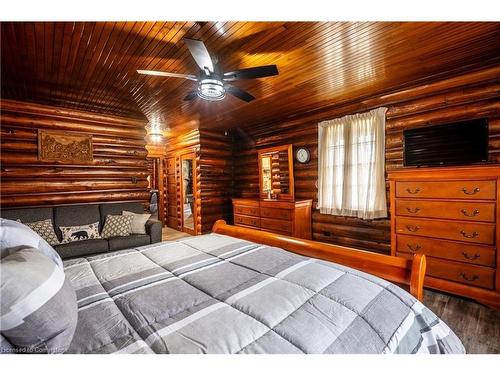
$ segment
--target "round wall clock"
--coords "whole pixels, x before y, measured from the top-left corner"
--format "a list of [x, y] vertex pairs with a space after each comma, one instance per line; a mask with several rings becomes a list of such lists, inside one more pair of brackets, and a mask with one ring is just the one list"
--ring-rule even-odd
[[310, 151], [307, 148], [301, 147], [296, 150], [296, 157], [297, 161], [304, 164], [309, 162], [311, 157], [310, 155]]

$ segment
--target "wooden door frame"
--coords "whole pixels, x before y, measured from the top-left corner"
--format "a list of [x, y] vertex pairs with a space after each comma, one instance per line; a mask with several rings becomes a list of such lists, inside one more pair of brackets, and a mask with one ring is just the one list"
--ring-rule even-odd
[[[162, 225], [166, 225], [166, 217], [165, 213], [164, 200], [164, 182], [163, 180], [164, 176], [163, 169], [163, 165], [164, 157], [160, 155], [151, 155], [146, 158], [154, 164], [158, 164], [152, 169], [153, 173], [155, 170], [158, 178], [156, 182], [151, 181], [151, 186], [150, 190], [153, 190], [153, 185], [156, 185], [157, 195], [157, 206], [158, 204], [157, 212], [158, 220], [161, 221]], [[152, 180], [154, 177], [154, 173], [151, 176]]]
[[[188, 233], [192, 235], [197, 235], [197, 228], [196, 191], [197, 182], [196, 169], [196, 151], [188, 151], [190, 152], [179, 154], [180, 162], [180, 166], [179, 170], [180, 174], [180, 196], [181, 204], [180, 208], [181, 226], [181, 231]], [[193, 219], [193, 229], [188, 228], [184, 227], [184, 189], [183, 166], [183, 160], [187, 159], [192, 160], [192, 176], [193, 194], [194, 200]]]
[[158, 220], [162, 221], [162, 226], [167, 225], [167, 219], [168, 215], [166, 211], [167, 209], [165, 199], [164, 190], [165, 184], [164, 177], [165, 179], [164, 168], [164, 156], [158, 156], [158, 188], [157, 186], [158, 193]]

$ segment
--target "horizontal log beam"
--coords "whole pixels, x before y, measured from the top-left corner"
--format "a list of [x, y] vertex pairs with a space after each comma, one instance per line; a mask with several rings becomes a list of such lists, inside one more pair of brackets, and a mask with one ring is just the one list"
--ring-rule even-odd
[[2, 124], [16, 126], [16, 127], [39, 128], [53, 130], [62, 130], [78, 132], [84, 132], [92, 134], [105, 134], [121, 136], [132, 138], [143, 139], [147, 132], [142, 128], [129, 128], [103, 124], [98, 125], [63, 121], [52, 119], [36, 119], [18, 116], [6, 113], [2, 113], [1, 119]]
[[86, 178], [85, 180], [77, 181], [55, 181], [51, 180], [43, 181], [35, 179], [31, 181], [24, 181], [16, 180], [14, 181], [2, 180], [2, 194], [10, 195], [23, 194], [30, 194], [60, 192], [65, 192], [93, 190], [98, 190], [131, 189], [129, 190], [141, 189], [145, 190], [148, 186], [148, 181], [144, 179], [140, 180], [134, 178], [123, 180], [113, 179], [115, 180], [93, 180]]
[[106, 115], [101, 115], [93, 113], [58, 107], [54, 107], [19, 101], [3, 99], [2, 102], [2, 111], [8, 112], [23, 113], [27, 115], [42, 116], [55, 117], [68, 120], [72, 120], [79, 119], [87, 122], [98, 123], [110, 123], [123, 126], [138, 127], [144, 127], [147, 123], [146, 119], [142, 120]]
[[111, 201], [129, 201], [133, 200], [142, 201], [147, 201], [149, 198], [149, 192], [145, 191], [130, 191], [114, 190], [116, 191], [92, 192], [71, 192], [64, 194], [60, 193], [54, 194], [39, 194], [19, 196], [2, 195], [0, 199], [0, 203], [2, 207], [13, 207], [36, 206], [82, 203], [105, 203]]
[[67, 179], [83, 179], [87, 178], [91, 179], [102, 178], [109, 178], [128, 179], [133, 178], [142, 179], [146, 179], [148, 174], [146, 170], [129, 169], [101, 168], [97, 167], [93, 168], [84, 167], [80, 168], [76, 168], [72, 165], [65, 167], [47, 167], [43, 166], [37, 167], [28, 167], [24, 166], [16, 167], [2, 167], [1, 172], [3, 181], [13, 179], [34, 179], [38, 178], [45, 179], [56, 179], [60, 180]]
[[[62, 160], [63, 161], [48, 161], [46, 162], [38, 160], [38, 156], [34, 154], [21, 154], [9, 151], [7, 152], [3, 152], [0, 159], [2, 165], [17, 165], [38, 164], [43, 165], [50, 164], [65, 165], [63, 164], [75, 165], [70, 162]], [[92, 163], [87, 164], [90, 166], [94, 165], [99, 166], [113, 165], [120, 166], [136, 166], [147, 167], [147, 162], [145, 159], [137, 158], [111, 158], [95, 157]]]

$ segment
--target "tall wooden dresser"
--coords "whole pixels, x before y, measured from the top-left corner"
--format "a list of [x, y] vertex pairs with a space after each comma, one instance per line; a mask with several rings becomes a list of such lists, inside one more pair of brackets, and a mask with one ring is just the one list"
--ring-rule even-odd
[[288, 201], [257, 199], [234, 198], [232, 201], [233, 205], [234, 221], [234, 225], [253, 228], [300, 238], [308, 239], [312, 239], [312, 231], [311, 212], [312, 200]]
[[395, 256], [410, 258], [417, 253], [424, 253], [427, 258], [427, 272], [424, 286], [472, 298], [496, 308], [500, 308], [500, 255], [498, 251], [500, 232], [500, 166], [485, 166], [401, 169], [389, 173], [390, 187], [391, 231], [391, 253]]

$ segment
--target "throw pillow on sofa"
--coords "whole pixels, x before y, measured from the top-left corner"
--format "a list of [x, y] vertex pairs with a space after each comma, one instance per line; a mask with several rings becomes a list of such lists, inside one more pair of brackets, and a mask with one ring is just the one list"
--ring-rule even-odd
[[132, 216], [133, 218], [131, 225], [131, 233], [136, 234], [146, 234], [145, 225], [151, 216], [151, 214], [138, 214], [133, 212], [127, 211], [122, 211], [122, 215]]
[[37, 249], [44, 254], [61, 268], [63, 268], [63, 264], [61, 258], [54, 248], [50, 245], [37, 233], [27, 226], [17, 221], [0, 218], [0, 259], [18, 250], [22, 247], [30, 246]]
[[36, 248], [24, 247], [0, 260], [0, 274], [1, 282], [0, 287], [1, 301], [0, 329], [3, 337], [13, 348], [15, 352], [24, 353], [63, 353], [68, 349], [74, 334], [77, 323], [77, 305], [75, 292], [63, 270]]
[[42, 220], [30, 223], [23, 223], [33, 230], [43, 238], [48, 243], [53, 246], [54, 245], [60, 244], [58, 239], [54, 230], [53, 224], [51, 219]]
[[103, 231], [102, 229], [102, 237], [107, 238], [121, 236], [126, 236], [130, 235], [131, 231], [131, 225], [133, 217], [129, 215], [106, 215]]
[[98, 226], [99, 228], [99, 221], [91, 224], [77, 226], [59, 227], [62, 233], [62, 244], [66, 243], [79, 241], [91, 239], [100, 239], [101, 237], [99, 234]]

